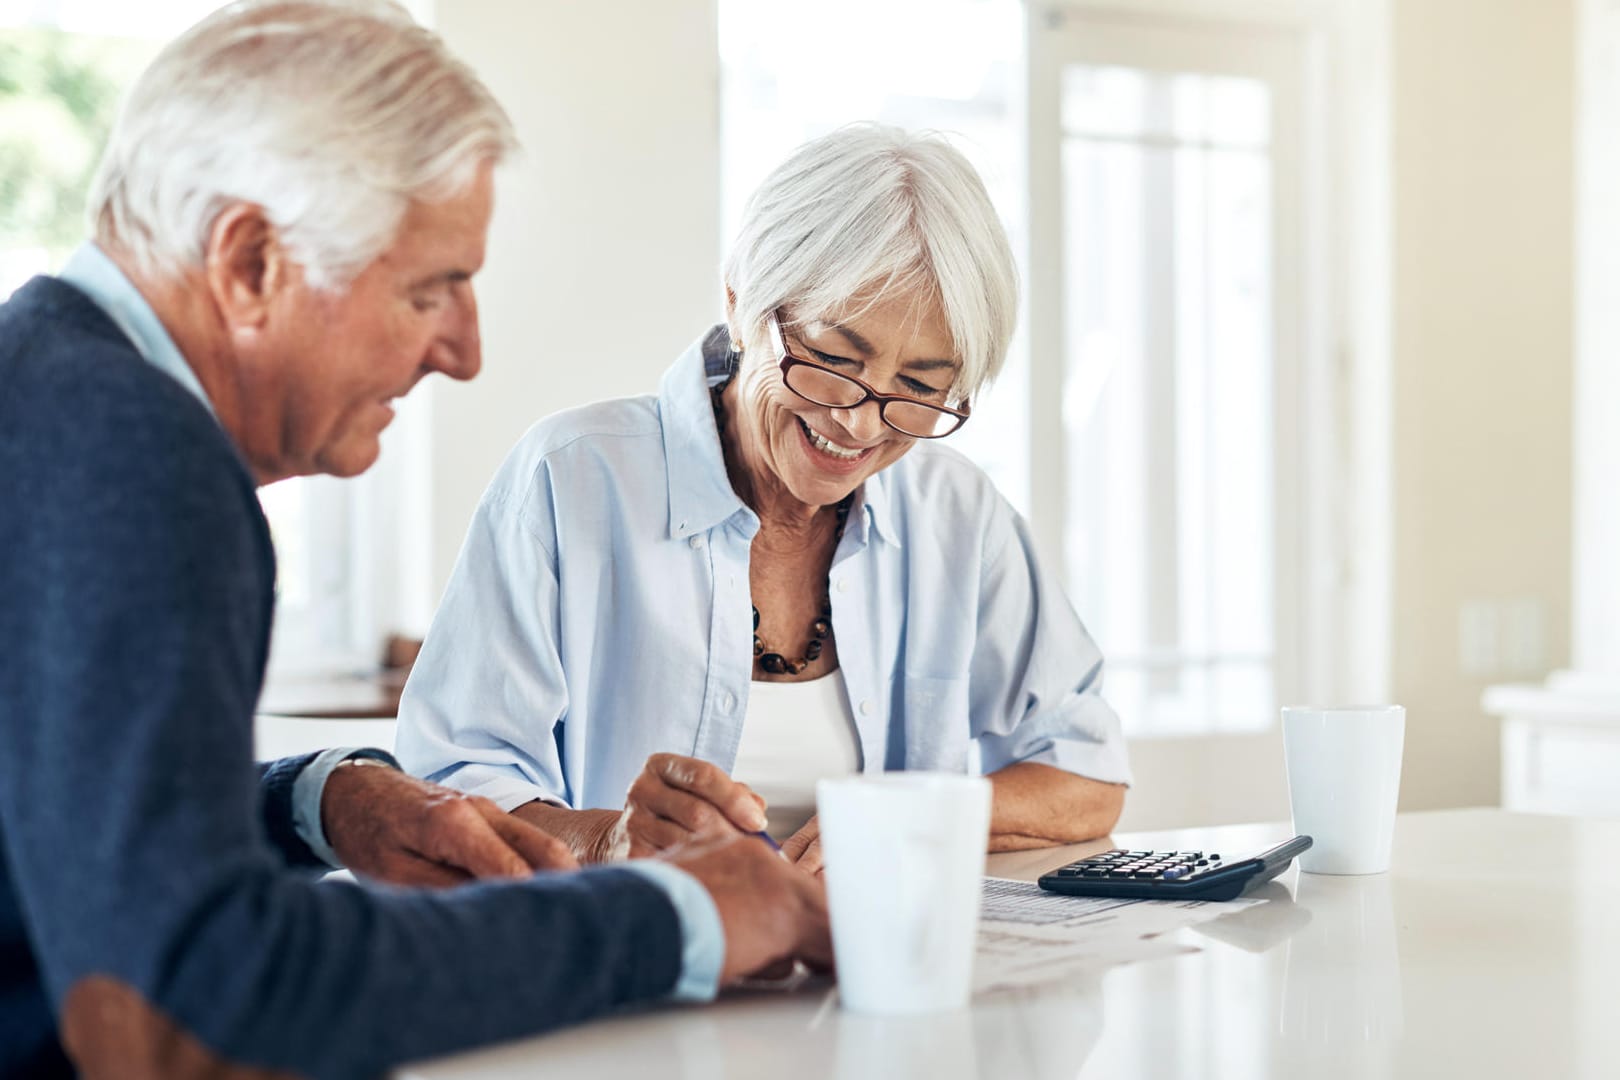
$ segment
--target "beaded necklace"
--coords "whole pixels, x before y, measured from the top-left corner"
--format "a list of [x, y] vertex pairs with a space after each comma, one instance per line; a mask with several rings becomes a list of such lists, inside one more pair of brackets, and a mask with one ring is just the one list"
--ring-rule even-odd
[[[816, 617], [809, 628], [810, 638], [806, 645], [802, 660], [791, 660], [778, 651], [768, 649], [758, 634], [760, 615], [757, 606], [751, 605], [753, 620], [753, 647], [755, 663], [768, 674], [799, 674], [822, 655], [825, 641], [832, 635], [830, 595], [824, 589]], [[835, 506], [835, 528], [833, 542], [835, 546], [842, 538], [855, 495], [853, 491]], [[723, 437], [725, 416], [722, 395], [728, 380], [711, 388], [711, 396], [718, 433]]]

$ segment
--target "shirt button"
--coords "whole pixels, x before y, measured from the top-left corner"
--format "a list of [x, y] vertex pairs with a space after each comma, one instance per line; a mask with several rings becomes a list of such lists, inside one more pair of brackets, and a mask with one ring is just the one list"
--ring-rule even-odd
[[724, 692], [720, 702], [722, 711], [729, 714], [733, 711], [736, 706], [737, 702], [735, 695], [729, 692]]
[[862, 700], [859, 705], [859, 711], [862, 716], [870, 716], [872, 712], [873, 706], [871, 700]]
[[701, 536], [695, 535], [689, 538], [689, 546], [694, 550], [700, 549], [703, 544], [703, 540]]
[[839, 593], [843, 593], [847, 592], [848, 586], [848, 578], [840, 579], [835, 583], [835, 588]]

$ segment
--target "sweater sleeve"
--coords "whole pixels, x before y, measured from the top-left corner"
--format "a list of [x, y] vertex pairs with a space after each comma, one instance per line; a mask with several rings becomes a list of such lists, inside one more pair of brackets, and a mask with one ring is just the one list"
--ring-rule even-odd
[[300, 837], [295, 824], [294, 794], [299, 776], [318, 755], [314, 752], [269, 762], [260, 763], [258, 767], [263, 821], [266, 836], [289, 866], [317, 870], [330, 869], [328, 863], [316, 855], [309, 845]]
[[[583, 1019], [626, 1003], [662, 997], [676, 985], [682, 954], [681, 924], [667, 894], [645, 876], [609, 868], [437, 892], [375, 888], [293, 872], [266, 811], [252, 754], [252, 717], [268, 643], [272, 574], [268, 540], [248, 480], [225, 449], [210, 453], [160, 427], [93, 416], [34, 448], [49, 466], [13, 474], [0, 497], [0, 593], [0, 836], [38, 965], [62, 1028], [71, 1028], [74, 987], [113, 982], [225, 1060], [319, 1077], [374, 1075], [393, 1065]], [[273, 792], [282, 778], [274, 766], [264, 778]]]

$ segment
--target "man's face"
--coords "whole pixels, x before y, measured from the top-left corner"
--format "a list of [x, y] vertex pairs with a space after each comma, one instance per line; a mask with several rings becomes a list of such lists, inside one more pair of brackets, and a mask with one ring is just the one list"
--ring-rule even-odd
[[272, 350], [280, 408], [278, 430], [262, 432], [253, 464], [262, 477], [321, 473], [352, 477], [370, 467], [378, 457], [380, 432], [394, 419], [393, 400], [407, 394], [421, 378], [436, 371], [459, 380], [471, 379], [481, 368], [481, 354], [476, 303], [470, 279], [483, 264], [485, 240], [493, 208], [493, 168], [486, 164], [466, 191], [442, 203], [411, 203], [391, 244], [340, 293], [313, 290], [301, 277], [287, 289]]

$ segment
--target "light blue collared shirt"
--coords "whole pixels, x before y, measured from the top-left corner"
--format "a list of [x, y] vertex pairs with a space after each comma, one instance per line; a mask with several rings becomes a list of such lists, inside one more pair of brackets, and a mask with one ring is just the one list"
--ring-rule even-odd
[[[214, 409], [201, 384], [150, 305], [117, 265], [95, 245], [87, 242], [74, 253], [58, 277], [87, 295], [124, 333], [145, 360], [180, 383], [213, 413]], [[706, 890], [692, 876], [668, 864], [637, 864], [632, 867], [665, 892], [677, 912], [683, 932], [683, 968], [673, 996], [688, 1000], [705, 1000], [714, 996], [723, 962], [724, 940], [718, 913]], [[335, 867], [342, 866], [322, 830], [320, 809], [325, 783], [332, 770], [358, 748], [343, 747], [325, 750], [302, 769], [293, 787], [294, 828], [316, 855]]]
[[128, 338], [146, 361], [180, 383], [213, 415], [215, 410], [202, 385], [147, 301], [113, 261], [93, 243], [85, 243], [76, 250], [58, 276], [91, 298]]
[[[725, 371], [727, 344], [723, 326], [685, 352], [665, 376], [659, 395], [604, 402], [544, 419], [521, 439], [486, 491], [401, 704], [396, 752], [408, 770], [489, 798], [506, 809], [540, 798], [579, 808], [616, 808], [651, 753], [676, 751], [732, 769], [745, 718], [753, 664], [749, 560], [759, 518], [736, 495], [727, 479], [708, 389]], [[1102, 657], [1061, 591], [1036, 561], [1028, 528], [978, 468], [947, 447], [924, 441], [864, 484], [836, 551], [828, 581], [840, 670], [853, 711], [863, 771], [926, 769], [991, 773], [1016, 762], [1040, 762], [1106, 782], [1130, 782], [1119, 719], [1100, 695]]]

